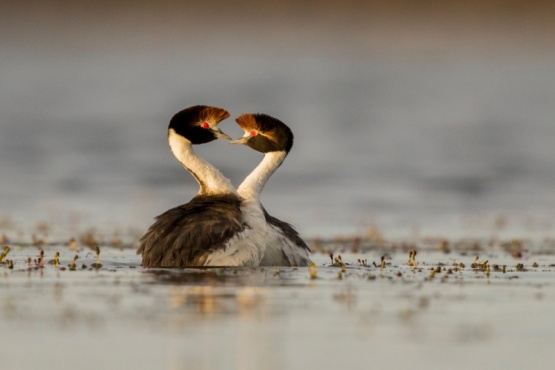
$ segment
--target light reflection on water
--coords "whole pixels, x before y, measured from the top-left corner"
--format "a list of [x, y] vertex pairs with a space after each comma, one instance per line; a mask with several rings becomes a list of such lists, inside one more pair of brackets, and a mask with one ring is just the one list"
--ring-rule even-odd
[[[0, 328], [4, 364], [24, 369], [35, 367], [51, 354], [58, 354], [65, 359], [55, 364], [58, 369], [71, 369], [79, 362], [83, 368], [113, 367], [160, 368], [261, 368], [276, 369], [298, 367], [314, 369], [341, 366], [364, 369], [369, 365], [403, 367], [416, 363], [463, 369], [477, 361], [488, 366], [525, 366], [531, 356], [548, 356], [547, 347], [555, 329], [551, 316], [555, 300], [551, 287], [555, 277], [553, 254], [536, 254], [538, 250], [530, 247], [530, 256], [522, 260], [526, 269], [516, 272], [510, 251], [485, 245], [479, 252], [481, 261], [510, 266], [506, 273], [492, 270], [490, 275], [470, 267], [475, 257], [453, 244], [451, 253], [424, 249], [416, 256], [420, 266], [414, 270], [407, 265], [407, 252], [403, 249], [391, 249], [384, 270], [371, 263], [380, 260], [381, 250], [342, 254], [347, 270], [329, 266], [329, 256], [319, 253], [313, 256], [318, 266], [318, 279], [311, 279], [307, 268], [270, 268], [142, 269], [133, 250], [102, 248], [102, 269], [80, 268], [76, 271], [60, 270], [48, 264], [45, 268], [28, 270], [23, 258], [34, 253], [35, 248], [15, 248], [9, 255], [17, 263], [12, 271], [0, 264]], [[62, 247], [45, 248], [46, 256], [61, 250], [61, 266], [66, 266], [75, 252]], [[78, 251], [80, 263], [90, 266], [95, 260], [94, 254]], [[462, 261], [467, 266], [449, 276], [445, 269]], [[429, 269], [437, 266], [439, 262], [445, 264], [444, 271], [431, 277]], [[370, 266], [361, 266], [354, 261], [367, 258]], [[514, 345], [516, 337], [519, 351], [506, 351]], [[24, 355], [32, 349], [34, 356]]]

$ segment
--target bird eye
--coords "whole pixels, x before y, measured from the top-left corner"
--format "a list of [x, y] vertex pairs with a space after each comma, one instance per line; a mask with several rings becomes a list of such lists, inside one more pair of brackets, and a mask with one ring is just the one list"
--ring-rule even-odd
[[209, 123], [205, 121], [205, 123], [204, 121], [201, 125], [201, 127], [205, 129], [209, 128]]
[[250, 135], [254, 137], [255, 135], [256, 137], [257, 133], [255, 130], [252, 130], [250, 134]]

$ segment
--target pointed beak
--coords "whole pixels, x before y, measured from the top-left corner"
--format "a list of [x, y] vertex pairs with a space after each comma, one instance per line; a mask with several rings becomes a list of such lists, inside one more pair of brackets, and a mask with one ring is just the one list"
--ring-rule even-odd
[[246, 144], [246, 143], [250, 137], [248, 136], [244, 136], [240, 138], [235, 140], [230, 141], [230, 144]]
[[232, 139], [231, 137], [221, 131], [219, 128], [215, 127], [210, 127], [211, 130], [217, 138], [222, 139], [228, 140], [228, 141]]

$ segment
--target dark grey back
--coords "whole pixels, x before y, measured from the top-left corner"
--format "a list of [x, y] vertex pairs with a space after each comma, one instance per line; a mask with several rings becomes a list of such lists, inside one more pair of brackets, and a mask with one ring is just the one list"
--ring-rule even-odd
[[153, 224], [140, 240], [140, 246], [137, 253], [142, 255], [142, 266], [147, 267], [174, 267], [203, 266], [211, 253], [216, 250], [223, 249], [228, 241], [247, 227], [242, 221], [242, 213], [240, 208], [241, 200], [238, 196], [232, 194], [215, 196], [209, 195], [197, 195], [188, 203], [171, 209], [158, 216]]

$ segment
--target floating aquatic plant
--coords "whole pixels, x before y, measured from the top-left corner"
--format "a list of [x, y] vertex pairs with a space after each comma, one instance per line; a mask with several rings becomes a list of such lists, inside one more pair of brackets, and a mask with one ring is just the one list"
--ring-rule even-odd
[[471, 265], [472, 268], [474, 269], [478, 269], [482, 271], [486, 271], [487, 270], [489, 266], [488, 264], [488, 260], [484, 261], [479, 261], [479, 257], [478, 255], [475, 259], [475, 260]]
[[430, 276], [430, 278], [434, 278], [436, 274], [441, 272], [441, 266], [438, 266], [434, 268], [432, 267], [430, 270], [429, 278]]
[[416, 267], [418, 266], [418, 262], [415, 259], [417, 252], [416, 250], [413, 250], [409, 251], [409, 258], [408, 262], [407, 262], [409, 266]]
[[38, 262], [38, 266], [39, 268], [43, 268], [44, 266], [44, 250], [41, 249], [40, 252], [40, 256]]
[[96, 258], [97, 256], [96, 262], [91, 265], [93, 268], [98, 269], [102, 267], [102, 264], [100, 262], [100, 250], [98, 246], [99, 245], [96, 245], [95, 250]]
[[72, 261], [68, 266], [69, 270], [73, 271], [76, 270], [76, 260], [78, 259], [78, 255], [75, 255]]
[[367, 267], [369, 266], [368, 263], [367, 259], [357, 259], [357, 264], [361, 266]]
[[5, 259], [8, 254], [10, 251], [11, 250], [9, 246], [6, 245], [3, 250], [2, 254], [0, 256], [0, 263], [5, 263]]
[[342, 267], [344, 264], [342, 260], [342, 259], [341, 255], [336, 256], [338, 257], [333, 258], [333, 254], [330, 254], [330, 258], [332, 259], [332, 266], [337, 267]]
[[48, 261], [48, 264], [54, 265], [56, 267], [60, 266], [59, 265], [59, 252], [56, 252], [54, 258]]
[[381, 256], [380, 259], [380, 263], [379, 265], [374, 262], [372, 262], [373, 266], [377, 268], [379, 267], [382, 271], [384, 269], [387, 264], [385, 261], [385, 256]]
[[316, 263], [310, 263], [309, 266], [309, 274], [311, 279], [316, 279], [317, 277], [317, 268], [315, 264]]

